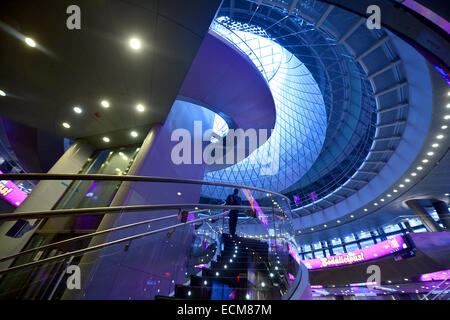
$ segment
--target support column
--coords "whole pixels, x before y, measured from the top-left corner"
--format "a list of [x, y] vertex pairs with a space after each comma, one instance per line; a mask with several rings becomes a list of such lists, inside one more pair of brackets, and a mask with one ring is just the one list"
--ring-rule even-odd
[[443, 231], [442, 229], [434, 220], [425, 209], [421, 206], [417, 200], [409, 200], [405, 202], [408, 207], [415, 213], [429, 232], [439, 232]]
[[[174, 289], [175, 284], [183, 283], [193, 241], [193, 225], [178, 229], [170, 237], [165, 232], [134, 240], [127, 244], [123, 243], [106, 247], [101, 250], [84, 255], [79, 264], [81, 271], [81, 290], [66, 290], [62, 299], [153, 299], [157, 295], [169, 295]], [[196, 145], [202, 148], [202, 138], [206, 130], [213, 128], [214, 116], [198, 106], [176, 100], [163, 126], [154, 127], [145, 140], [128, 175], [169, 177], [173, 178], [203, 180], [206, 164], [202, 161], [195, 163], [195, 151]], [[126, 205], [199, 203], [202, 186], [176, 183], [160, 183], [124, 182], [120, 187], [110, 206]], [[133, 212], [105, 215], [99, 227], [98, 231], [151, 219], [175, 215], [178, 210], [161, 210], [163, 211]], [[153, 222], [149, 225], [142, 225], [94, 238], [88, 246], [92, 246], [149, 231], [169, 227], [179, 222], [176, 217]], [[172, 158], [172, 152], [179, 141], [172, 141], [172, 133], [178, 129], [183, 129], [190, 134], [189, 145], [193, 142], [194, 150], [190, 156], [191, 160], [187, 163], [176, 164]], [[202, 128], [196, 127], [195, 122], [202, 122]]]
[[450, 214], [448, 208], [448, 204], [443, 201], [436, 201], [432, 203], [432, 204], [436, 211], [442, 223], [447, 230], [450, 231]]

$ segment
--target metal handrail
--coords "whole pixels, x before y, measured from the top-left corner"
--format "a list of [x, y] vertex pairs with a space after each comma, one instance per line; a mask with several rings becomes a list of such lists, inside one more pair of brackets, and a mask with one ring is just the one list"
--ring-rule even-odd
[[189, 179], [181, 179], [165, 177], [142, 176], [130, 175], [126, 175], [120, 176], [116, 175], [96, 174], [59, 174], [37, 173], [26, 173], [14, 174], [8, 173], [6, 174], [0, 174], [0, 178], [3, 180], [87, 180], [110, 181], [122, 181], [145, 182], [177, 183], [186, 184], [211, 185], [228, 187], [242, 189], [252, 190], [281, 197], [289, 201], [288, 197], [282, 194], [272, 191], [254, 187], [228, 183]]
[[[286, 200], [289, 206], [289, 199], [284, 195], [264, 189], [227, 183], [196, 180], [144, 176], [125, 176], [94, 174], [52, 174], [30, 173], [23, 173], [21, 174], [1, 174], [1, 179], [10, 180], [88, 180], [115, 181], [154, 182], [192, 184], [221, 186], [244, 189], [254, 190], [269, 195], [276, 195]], [[196, 204], [160, 204], [158, 205], [142, 205], [88, 208], [66, 209], [39, 211], [32, 211], [0, 215], [0, 221], [4, 221], [22, 219], [34, 219], [67, 216], [98, 215], [117, 213], [146, 211], [180, 209], [224, 209], [224, 205]], [[0, 270], [1, 274], [47, 263], [56, 260], [63, 259], [67, 257], [80, 255], [91, 251], [95, 251], [106, 247], [140, 238], [154, 234], [178, 228], [190, 224], [199, 222], [210, 219], [213, 217], [222, 217], [228, 214], [228, 211], [223, 213], [193, 220], [123, 238], [113, 241], [107, 242], [36, 261]], [[28, 253], [47, 248], [56, 246], [62, 243], [88, 238], [126, 228], [151, 222], [175, 217], [177, 215], [170, 215], [170, 216], [153, 219], [100, 231], [31, 249], [6, 257], [0, 258], [0, 261], [8, 260]], [[226, 209], [247, 210], [252, 210], [252, 206], [226, 206]], [[261, 207], [262, 210], [271, 210], [278, 213], [285, 211], [271, 207]]]
[[[117, 227], [107, 229], [83, 235], [52, 243], [37, 247], [22, 251], [18, 253], [8, 256], [0, 258], [0, 262], [1, 262], [24, 255], [32, 252], [57, 246], [61, 244], [66, 244], [70, 242], [77, 241], [83, 239], [94, 237], [102, 234], [120, 230], [136, 226], [177, 217], [179, 215], [177, 214], [163, 217], [151, 219], [129, 224]], [[219, 210], [220, 209], [236, 209], [238, 206], [220, 206]], [[210, 210], [212, 208], [207, 208], [209, 209], [191, 211], [188, 213], [198, 213]], [[252, 207], [244, 206], [240, 206], [240, 209], [249, 209]], [[106, 209], [114, 208], [116, 207], [106, 207]], [[80, 209], [67, 209], [70, 210], [82, 210]], [[209, 215], [208, 218], [212, 218], [212, 215]], [[194, 205], [198, 207], [202, 205]], [[264, 208], [265, 209], [272, 209], [270, 208]]]
[[439, 299], [447, 294], [448, 289], [450, 286], [450, 284], [449, 284], [443, 289], [441, 289], [439, 293], [434, 296], [431, 300], [435, 300], [439, 298]]
[[179, 215], [178, 214], [172, 215], [153, 219], [151, 219], [135, 223], [124, 225], [119, 227], [111, 228], [96, 232], [75, 237], [60, 241], [51, 243], [41, 246], [28, 249], [12, 255], [0, 258], [0, 262], [12, 259], [32, 252], [41, 250], [46, 249], [71, 242], [93, 237], [102, 234], [120, 230], [136, 226], [155, 222], [177, 217]]
[[422, 298], [421, 300], [428, 300], [427, 297], [432, 294], [435, 294], [435, 290], [437, 290], [441, 285], [447, 281], [450, 277], [448, 277], [441, 282], [434, 288], [423, 297]]
[[0, 270], [0, 274], [19, 270], [25, 268], [39, 265], [56, 260], [59, 260], [71, 256], [77, 256], [84, 253], [98, 250], [107, 247], [121, 243], [125, 242], [129, 242], [133, 240], [154, 234], [175, 229], [181, 227], [206, 220], [212, 217], [221, 217], [226, 215], [230, 212], [226, 212], [198, 219], [195, 219], [184, 223], [180, 223], [166, 227], [155, 230], [150, 231], [127, 237], [93, 246], [82, 249], [76, 250], [55, 256], [32, 262]]
[[[0, 215], [0, 221], [8, 221], [22, 219], [31, 219], [48, 218], [68, 216], [99, 215], [117, 213], [163, 210], [184, 209], [192, 209], [196, 208], [209, 209], [223, 209], [224, 205], [196, 204], [189, 204], [167, 204], [145, 205], [121, 206], [88, 208], [66, 209], [21, 212], [19, 213], [4, 214]], [[251, 210], [252, 206], [226, 206], [230, 209], [243, 210]], [[283, 212], [279, 209], [268, 207], [261, 207], [262, 210], [274, 210], [278, 213]]]

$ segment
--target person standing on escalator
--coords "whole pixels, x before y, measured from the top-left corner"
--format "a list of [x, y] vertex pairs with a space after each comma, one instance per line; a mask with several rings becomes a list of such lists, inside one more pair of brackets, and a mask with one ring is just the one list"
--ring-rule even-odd
[[[229, 229], [230, 235], [234, 236], [235, 235], [238, 218], [238, 210], [230, 210], [229, 217]], [[238, 196], [239, 190], [234, 188], [234, 192], [227, 197], [226, 201], [226, 205], [240, 206], [242, 201], [240, 197]]]

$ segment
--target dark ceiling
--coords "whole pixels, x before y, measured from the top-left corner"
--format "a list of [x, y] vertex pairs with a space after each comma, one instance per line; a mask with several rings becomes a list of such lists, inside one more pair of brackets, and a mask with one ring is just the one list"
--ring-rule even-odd
[[[70, 30], [66, 28], [67, 8], [74, 1], [37, 0], [2, 1], [0, 16], [0, 89], [7, 93], [6, 97], [0, 97], [0, 116], [71, 139], [84, 138], [97, 148], [102, 148], [127, 145], [141, 142], [152, 125], [164, 121], [174, 101], [205, 34], [220, 4], [220, 0], [132, 0], [126, 1], [110, 0], [96, 1], [88, 0], [75, 2], [81, 8], [81, 30]], [[131, 37], [139, 37], [143, 47], [137, 51], [131, 49], [128, 43]], [[23, 40], [25, 36], [34, 39], [37, 44], [35, 48], [27, 46]], [[107, 110], [99, 104], [103, 98], [111, 103]], [[135, 109], [138, 102], [145, 106], [145, 111], [140, 113]], [[83, 114], [76, 114], [73, 110], [74, 105], [83, 108]], [[133, 129], [139, 133], [138, 138], [132, 138], [130, 133]], [[108, 136], [112, 141], [107, 144], [102, 141], [102, 136]], [[62, 122], [68, 122], [72, 127], [67, 129], [62, 126]]]

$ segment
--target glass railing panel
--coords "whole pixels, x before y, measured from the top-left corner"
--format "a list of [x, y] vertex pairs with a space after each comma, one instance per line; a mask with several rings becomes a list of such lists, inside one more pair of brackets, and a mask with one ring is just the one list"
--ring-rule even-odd
[[[277, 198], [259, 190], [240, 190], [240, 195], [244, 194], [241, 205], [238, 210], [239, 214], [235, 237], [230, 237], [228, 207], [223, 205], [211, 206], [203, 205], [200, 196], [201, 184], [194, 183], [141, 182], [141, 187], [131, 190], [124, 204], [135, 206], [165, 204], [170, 206], [154, 210], [146, 207], [135, 211], [129, 209], [106, 214], [114, 222], [107, 228], [118, 228], [111, 232], [99, 234], [94, 237], [80, 234], [66, 242], [70, 235], [36, 233], [24, 250], [45, 246], [14, 259], [13, 267], [36, 262], [40, 264], [0, 274], [0, 297], [22, 299], [150, 299], [168, 297], [174, 298], [215, 299], [223, 296], [229, 288], [232, 299], [278, 299], [285, 296], [296, 277], [298, 269], [293, 252], [296, 248], [288, 209], [276, 204], [286, 200], [282, 197]], [[70, 276], [66, 268], [71, 265], [78, 266], [82, 275], [81, 288], [74, 290], [67, 289], [67, 280]], [[203, 287], [200, 291], [192, 291], [190, 297], [184, 297], [188, 288]], [[97, 250], [86, 252], [83, 248], [97, 246]]]

